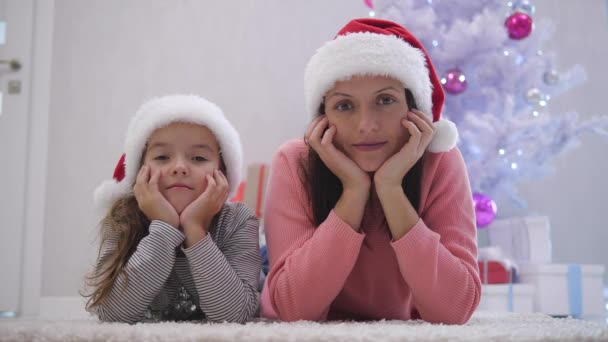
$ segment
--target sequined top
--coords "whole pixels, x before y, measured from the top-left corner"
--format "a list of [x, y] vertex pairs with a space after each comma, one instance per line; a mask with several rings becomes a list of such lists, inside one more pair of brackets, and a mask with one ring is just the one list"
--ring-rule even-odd
[[[105, 301], [96, 310], [100, 319], [105, 321], [135, 323], [140, 321], [191, 320], [205, 319], [211, 321], [245, 322], [253, 317], [258, 309], [259, 295], [257, 288], [261, 265], [259, 249], [259, 220], [243, 203], [225, 204], [220, 214], [216, 216], [206, 237], [193, 246], [186, 249], [181, 246], [186, 237], [177, 229], [161, 221], [152, 221], [149, 227], [149, 234], [141, 240], [122, 273], [118, 277]], [[104, 260], [115, 251], [118, 238], [109, 225], [104, 227], [107, 237], [101, 251], [96, 268], [98, 272]]]

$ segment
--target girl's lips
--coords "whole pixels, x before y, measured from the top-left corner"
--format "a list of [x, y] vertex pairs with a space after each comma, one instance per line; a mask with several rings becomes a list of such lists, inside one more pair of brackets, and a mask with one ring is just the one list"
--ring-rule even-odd
[[387, 142], [380, 142], [378, 143], [369, 143], [353, 144], [353, 147], [361, 151], [373, 151], [381, 148], [385, 146]]

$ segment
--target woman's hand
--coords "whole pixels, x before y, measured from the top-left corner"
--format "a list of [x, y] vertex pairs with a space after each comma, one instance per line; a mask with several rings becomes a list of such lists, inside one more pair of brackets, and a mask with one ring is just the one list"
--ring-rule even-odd
[[179, 217], [180, 224], [186, 237], [185, 242], [185, 247], [189, 248], [205, 237], [214, 216], [221, 210], [229, 195], [229, 185], [225, 176], [218, 170], [214, 170], [213, 175], [206, 175], [207, 181], [207, 186], [204, 192], [185, 208]]
[[334, 208], [335, 214], [339, 217], [357, 232], [360, 230], [360, 226], [364, 209], [368, 199], [371, 185], [371, 180], [367, 173], [362, 170], [355, 162], [334, 146], [333, 139], [336, 133], [336, 127], [330, 125], [326, 116], [322, 115], [314, 120], [309, 127], [305, 136], [306, 141], [317, 153], [325, 165], [340, 179], [343, 189], [342, 193]]
[[170, 203], [166, 199], [159, 190], [158, 185], [158, 181], [160, 177], [160, 172], [158, 169], [150, 178], [151, 168], [147, 165], [143, 165], [136, 178], [136, 182], [134, 186], [133, 191], [139, 207], [149, 220], [158, 220], [166, 223], [176, 228], [179, 228], [179, 217], [176, 211]]
[[422, 112], [415, 109], [407, 113], [407, 118], [401, 119], [401, 124], [406, 128], [410, 135], [409, 139], [399, 151], [384, 162], [374, 175], [374, 185], [379, 196], [384, 191], [398, 187], [401, 188], [402, 180], [409, 171], [422, 156], [433, 137], [435, 133], [435, 128], [431, 120]]
[[305, 140], [317, 153], [323, 162], [340, 180], [345, 191], [359, 189], [367, 196], [368, 195], [371, 182], [370, 178], [355, 162], [334, 146], [333, 139], [337, 131], [335, 126], [331, 125], [325, 115], [320, 115], [310, 124], [305, 136]]

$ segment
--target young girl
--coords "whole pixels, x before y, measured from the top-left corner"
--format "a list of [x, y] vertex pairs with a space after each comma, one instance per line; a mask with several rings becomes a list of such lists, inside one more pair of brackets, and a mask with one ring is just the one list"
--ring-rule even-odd
[[116, 167], [113, 180], [105, 181], [95, 191], [96, 204], [109, 211], [101, 223], [101, 244], [96, 268], [88, 279], [88, 283], [92, 288], [86, 308], [97, 314], [101, 320], [133, 323], [144, 320], [182, 320], [205, 319], [212, 321], [245, 322], [253, 316], [258, 308], [258, 279], [261, 268], [258, 240], [258, 218], [242, 203], [226, 203], [229, 195], [235, 192], [241, 179], [242, 167], [242, 149], [238, 133], [215, 104], [197, 96], [176, 95], [154, 99], [144, 104], [133, 117], [127, 132], [124, 154]]
[[265, 207], [265, 228], [270, 268], [262, 295], [261, 316], [289, 321], [299, 320], [360, 319], [421, 319], [431, 322], [462, 324], [468, 320], [478, 305], [481, 287], [478, 273], [475, 218], [468, 178], [461, 154], [456, 147], [457, 132], [453, 123], [440, 119], [444, 98], [441, 85], [426, 52], [416, 38], [404, 28], [392, 22], [372, 19], [362, 19], [349, 22], [333, 40], [322, 46], [310, 60], [305, 73], [306, 102], [312, 121], [304, 138], [288, 142], [279, 149], [272, 162]]

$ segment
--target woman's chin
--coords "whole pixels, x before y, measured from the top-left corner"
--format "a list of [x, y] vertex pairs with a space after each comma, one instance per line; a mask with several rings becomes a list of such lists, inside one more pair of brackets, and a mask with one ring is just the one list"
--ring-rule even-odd
[[364, 172], [371, 173], [375, 172], [379, 169], [383, 162], [366, 160], [364, 161], [358, 161], [356, 162], [360, 169], [364, 171]]

